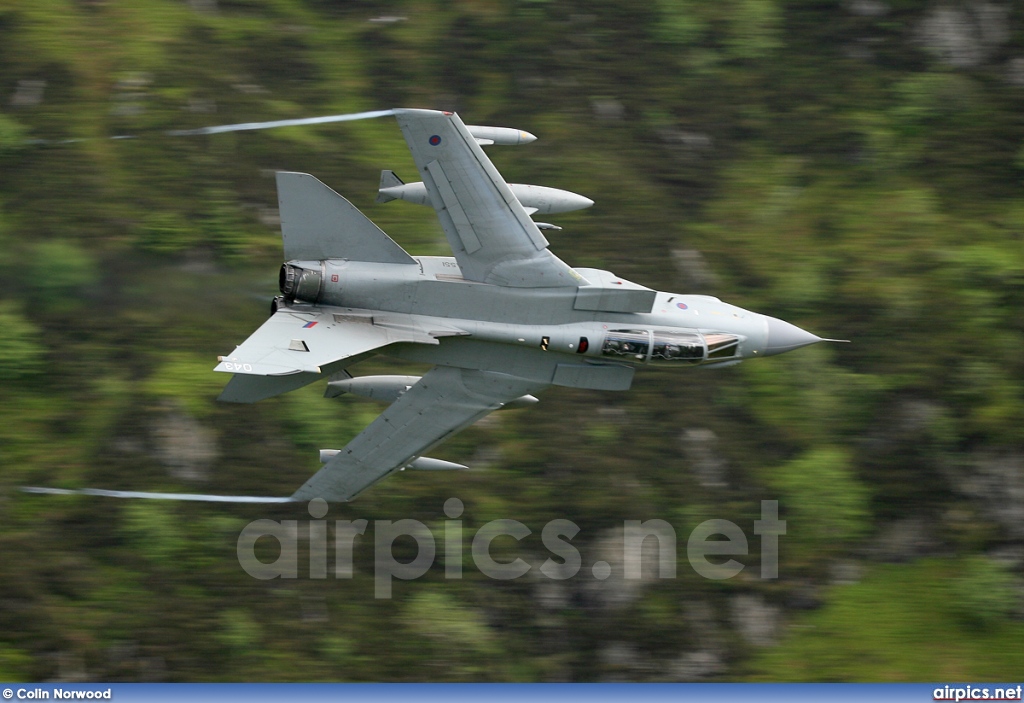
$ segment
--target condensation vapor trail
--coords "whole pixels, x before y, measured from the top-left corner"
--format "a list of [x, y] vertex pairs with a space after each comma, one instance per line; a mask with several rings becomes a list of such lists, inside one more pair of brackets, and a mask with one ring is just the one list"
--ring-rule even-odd
[[[301, 118], [260, 122], [254, 122], [212, 126], [185, 130], [170, 130], [159, 133], [169, 136], [199, 136], [241, 131], [251, 131], [293, 126], [302, 126], [371, 119], [394, 115], [394, 110], [379, 110], [306, 118]], [[95, 138], [74, 138], [61, 140], [29, 139], [24, 143], [41, 145], [58, 144], [70, 144], [88, 141]], [[127, 140], [141, 138], [136, 135], [116, 135], [108, 138], [112, 140]]]
[[394, 115], [394, 110], [379, 110], [356, 113], [307, 118], [292, 119], [263, 122], [240, 123], [229, 125], [214, 126], [188, 130], [173, 130], [164, 133], [171, 136], [191, 136], [215, 134], [229, 132], [269, 129], [281, 127], [311, 125], [376, 118]]
[[233, 496], [201, 494], [167, 493], [110, 490], [89, 488], [75, 489], [65, 489], [45, 487], [21, 487], [22, 492], [36, 494], [59, 495], [84, 495], [106, 497], [134, 499], [147, 499], [228, 503], [285, 503], [294, 502], [290, 497]]

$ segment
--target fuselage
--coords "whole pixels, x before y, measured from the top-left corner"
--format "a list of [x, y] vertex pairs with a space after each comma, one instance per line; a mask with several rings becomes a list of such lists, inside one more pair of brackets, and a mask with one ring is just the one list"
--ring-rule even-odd
[[[657, 292], [649, 312], [618, 312], [578, 309], [576, 287], [520, 288], [465, 281], [454, 257], [414, 257], [415, 264], [384, 264], [331, 259], [320, 261], [292, 261], [282, 269], [282, 290], [300, 302], [342, 309], [411, 315], [424, 330], [439, 325], [459, 330], [458, 334], [442, 335], [438, 345], [397, 344], [389, 352], [400, 357], [428, 363], [444, 363], [446, 359], [469, 364], [482, 353], [481, 344], [502, 346], [511, 363], [517, 357], [556, 353], [591, 362], [642, 365], [653, 363], [680, 366], [733, 364], [748, 359], [780, 353], [821, 340], [817, 337], [783, 321], [740, 308], [710, 296]], [[613, 293], [616, 285], [640, 287], [607, 273]], [[292, 266], [292, 280], [286, 282], [286, 269]]]

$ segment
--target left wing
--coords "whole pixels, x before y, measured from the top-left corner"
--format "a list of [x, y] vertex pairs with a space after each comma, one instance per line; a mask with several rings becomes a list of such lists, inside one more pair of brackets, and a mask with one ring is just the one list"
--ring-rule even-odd
[[548, 243], [464, 123], [456, 114], [427, 110], [399, 109], [394, 112], [463, 275], [468, 280], [515, 287], [550, 287], [587, 285], [581, 276], [548, 250]]
[[291, 496], [293, 500], [306, 501], [319, 497], [329, 501], [347, 501], [386, 476], [404, 467], [430, 449], [493, 411], [522, 396], [546, 388], [545, 384], [495, 372], [436, 366], [407, 391]]

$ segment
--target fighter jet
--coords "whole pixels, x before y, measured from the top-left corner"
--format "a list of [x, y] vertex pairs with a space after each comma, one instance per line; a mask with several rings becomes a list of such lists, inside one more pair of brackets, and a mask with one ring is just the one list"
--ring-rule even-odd
[[[675, 367], [724, 366], [795, 350], [824, 339], [779, 319], [742, 309], [710, 296], [658, 292], [603, 270], [571, 267], [553, 254], [532, 215], [587, 207], [593, 201], [566, 191], [505, 182], [481, 146], [533, 142], [531, 134], [506, 128], [468, 127], [452, 112], [400, 108], [394, 112], [422, 180], [408, 185], [388, 170], [382, 177], [379, 201], [401, 199], [433, 206], [455, 256], [412, 256], [339, 194], [309, 174], [280, 171], [277, 182], [285, 257], [270, 318], [233, 352], [220, 358], [215, 371], [234, 374], [218, 400], [248, 404], [327, 379], [327, 398], [349, 393], [391, 403], [389, 407], [342, 450], [321, 450], [322, 468], [291, 496], [291, 500], [349, 501], [391, 473], [406, 469], [456, 469], [465, 467], [425, 456], [430, 450], [493, 411], [536, 403], [535, 394], [550, 386], [623, 391], [629, 389], [635, 372], [650, 364]], [[424, 376], [351, 376], [347, 369], [376, 354], [433, 365]]]

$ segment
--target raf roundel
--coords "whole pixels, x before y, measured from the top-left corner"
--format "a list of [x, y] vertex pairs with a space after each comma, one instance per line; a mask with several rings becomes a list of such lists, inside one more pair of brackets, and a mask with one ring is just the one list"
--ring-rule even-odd
[[688, 306], [684, 303], [677, 303], [677, 307], [680, 309], [684, 310], [688, 309]]
[[438, 146], [442, 141], [441, 137], [437, 135], [434, 135], [429, 138], [429, 143], [433, 146]]

